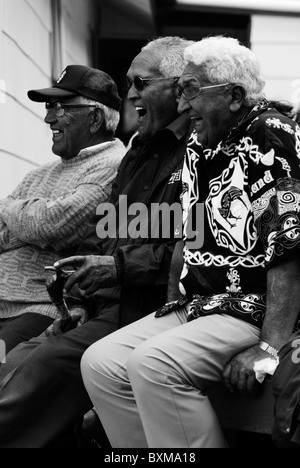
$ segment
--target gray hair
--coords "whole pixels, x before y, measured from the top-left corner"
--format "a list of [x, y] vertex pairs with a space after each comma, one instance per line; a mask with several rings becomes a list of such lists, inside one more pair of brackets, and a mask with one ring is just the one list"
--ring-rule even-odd
[[80, 102], [87, 105], [95, 105], [100, 109], [103, 111], [104, 115], [105, 124], [105, 128], [108, 134], [112, 134], [114, 135], [117, 129], [118, 125], [120, 121], [120, 114], [117, 110], [110, 108], [103, 104], [98, 101], [92, 100], [87, 98], [83, 96], [79, 96], [81, 97]]
[[161, 61], [159, 69], [164, 77], [180, 77], [185, 67], [184, 58], [184, 50], [189, 46], [190, 46], [196, 42], [179, 37], [175, 36], [167, 36], [155, 39], [151, 41], [142, 48], [142, 51], [153, 51], [161, 56]]
[[201, 68], [201, 75], [213, 84], [232, 83], [240, 85], [245, 90], [245, 104], [248, 106], [253, 106], [266, 97], [262, 91], [265, 83], [260, 76], [260, 65], [254, 53], [248, 48], [240, 44], [238, 40], [234, 38], [221, 36], [215, 36], [202, 39], [186, 49], [184, 55], [186, 66], [190, 61]]

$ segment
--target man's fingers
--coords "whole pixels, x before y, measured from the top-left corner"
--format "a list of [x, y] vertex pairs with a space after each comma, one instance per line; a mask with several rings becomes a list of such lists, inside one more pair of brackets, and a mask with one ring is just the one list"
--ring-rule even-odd
[[56, 319], [47, 329], [45, 332], [46, 336], [48, 337], [52, 336], [56, 336], [59, 334], [61, 334], [61, 321], [60, 319]]
[[247, 376], [245, 372], [240, 372], [238, 376], [238, 378], [236, 383], [236, 387], [240, 392], [245, 393], [247, 392], [247, 384], [248, 380]]
[[234, 390], [234, 388], [231, 383], [231, 373], [232, 369], [231, 365], [227, 365], [224, 370], [222, 376], [223, 376], [223, 380], [224, 384], [228, 391], [233, 392]]
[[81, 267], [84, 263], [86, 258], [83, 256], [72, 256], [58, 261], [53, 265], [58, 268], [62, 268], [66, 266]]
[[48, 337], [51, 337], [49, 336], [53, 335], [53, 324], [49, 326], [45, 331], [45, 335]]
[[61, 321], [62, 320], [58, 319], [54, 321], [53, 326], [53, 335], [56, 336], [62, 333], [61, 328]]
[[254, 371], [253, 374], [249, 375], [247, 381], [247, 391], [252, 395], [257, 395], [260, 389], [259, 385], [260, 385], [256, 378]]
[[85, 290], [86, 290], [92, 286], [93, 282], [93, 280], [88, 277], [82, 279], [79, 285], [80, 289]]
[[78, 270], [70, 275], [66, 282], [64, 286], [64, 290], [66, 293], [70, 290], [71, 290], [73, 286], [81, 281], [85, 274], [84, 271]]
[[99, 287], [95, 284], [91, 284], [86, 290], [85, 288], [85, 293], [87, 296], [91, 296], [92, 295], [98, 290], [100, 286]]

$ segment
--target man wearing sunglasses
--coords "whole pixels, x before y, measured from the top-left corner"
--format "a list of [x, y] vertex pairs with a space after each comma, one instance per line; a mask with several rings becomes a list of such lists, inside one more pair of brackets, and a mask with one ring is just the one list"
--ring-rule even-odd
[[[227, 443], [209, 398], [209, 391], [212, 387], [225, 384], [229, 391], [255, 395], [260, 388], [259, 380], [276, 369], [279, 350], [295, 329], [299, 328], [300, 282], [300, 169], [300, 127], [265, 99], [259, 63], [253, 52], [233, 38], [218, 36], [203, 39], [185, 50], [185, 69], [178, 82], [179, 112], [188, 112], [195, 129], [187, 146], [183, 170], [183, 239], [175, 250], [171, 275], [174, 287], [172, 300], [155, 312], [99, 341], [86, 351], [81, 364], [83, 379], [113, 448], [225, 448]], [[188, 228], [197, 216], [199, 203], [203, 205], [204, 235], [199, 242], [190, 236]]]
[[28, 174], [10, 196], [0, 202], [0, 339], [4, 342], [7, 353], [19, 343], [40, 334], [57, 318], [57, 312], [50, 300], [44, 285], [45, 276], [44, 267], [71, 252], [75, 252], [85, 235], [88, 221], [94, 213], [99, 203], [106, 201], [111, 189], [111, 185], [125, 151], [123, 143], [114, 137], [120, 116], [119, 112], [121, 103], [116, 86], [110, 76], [100, 70], [78, 65], [72, 65], [67, 67], [52, 88], [28, 91], [28, 96], [32, 101], [46, 102], [46, 111], [45, 122], [49, 125], [53, 139], [52, 152], [59, 157], [56, 161], [39, 167]]
[[[62, 326], [59, 320], [44, 334], [40, 337], [17, 347], [7, 357], [7, 363], [0, 372], [0, 379], [6, 375], [5, 384], [0, 392], [0, 447], [35, 447], [64, 446], [62, 436], [93, 407], [84, 387], [80, 371], [80, 363], [83, 353], [91, 344], [121, 327], [154, 310], [167, 299], [168, 276], [172, 254], [178, 236], [177, 225], [170, 226], [170, 221], [161, 216], [153, 221], [151, 215], [151, 207], [160, 204], [171, 205], [177, 202], [180, 208], [181, 178], [184, 152], [189, 133], [190, 121], [187, 115], [177, 113], [177, 81], [183, 70], [183, 51], [192, 42], [178, 37], [166, 37], [149, 42], [134, 59], [127, 73], [128, 98], [136, 109], [137, 114], [138, 134], [120, 165], [109, 201], [117, 214], [116, 219], [126, 219], [125, 226], [116, 226], [117, 230], [113, 235], [102, 238], [97, 235], [106, 216], [101, 213], [90, 221], [86, 238], [75, 255], [57, 262], [56, 266], [76, 269], [65, 284], [66, 298], [72, 317], [76, 314], [73, 323], [74, 328], [62, 334]], [[148, 234], [140, 236], [128, 228], [133, 216], [122, 205], [124, 197], [130, 210], [138, 203], [147, 209]], [[58, 104], [50, 101], [49, 118], [59, 114], [80, 111], [65, 107], [72, 104], [67, 100]], [[56, 134], [54, 146], [61, 149], [67, 148], [67, 140]], [[6, 411], [6, 389], [13, 404]], [[151, 222], [155, 225], [158, 235], [152, 236]], [[79, 101], [72, 100], [73, 104], [79, 105]]]

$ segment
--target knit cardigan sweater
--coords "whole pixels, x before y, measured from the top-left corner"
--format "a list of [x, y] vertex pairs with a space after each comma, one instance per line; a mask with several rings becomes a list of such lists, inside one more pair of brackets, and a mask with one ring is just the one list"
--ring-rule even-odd
[[119, 139], [83, 149], [77, 157], [44, 165], [29, 173], [10, 196], [0, 202], [0, 319], [14, 317], [27, 312], [38, 313], [53, 318], [58, 315], [50, 300], [45, 284], [45, 266], [52, 265], [57, 260], [74, 254], [86, 231], [89, 219], [93, 216], [98, 205], [106, 200], [111, 190], [111, 184], [117, 173], [118, 167], [126, 151], [125, 147]]

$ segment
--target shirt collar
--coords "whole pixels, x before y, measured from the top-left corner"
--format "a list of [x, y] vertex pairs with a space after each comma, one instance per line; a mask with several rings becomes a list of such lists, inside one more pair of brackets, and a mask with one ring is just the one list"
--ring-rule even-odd
[[95, 145], [83, 148], [79, 153], [79, 155], [85, 154], [98, 151], [103, 150], [107, 147], [112, 146], [110, 145], [114, 142], [111, 140], [109, 140]]
[[172, 131], [176, 138], [179, 140], [186, 135], [189, 129], [190, 125], [190, 119], [187, 113], [182, 113], [184, 114], [179, 115], [173, 122], [165, 128], [171, 131]]
[[[171, 131], [177, 139], [178, 140], [179, 140], [185, 136], [188, 132], [191, 124], [190, 119], [186, 113], [182, 113], [184, 114], [179, 115], [176, 119], [167, 126], [157, 133], [157, 137], [158, 136], [163, 132], [167, 130]], [[141, 141], [138, 132], [137, 135], [132, 139], [131, 144], [131, 148], [135, 148], [143, 144], [147, 144], [147, 141]], [[151, 137], [150, 142], [154, 141]]]

